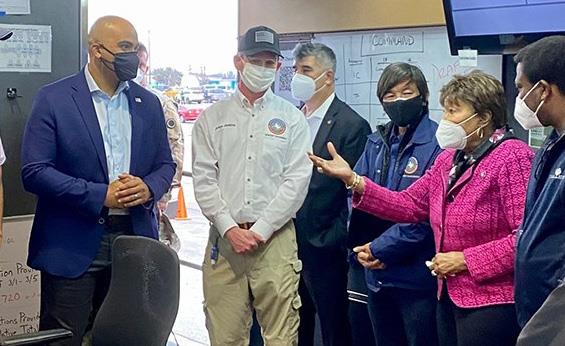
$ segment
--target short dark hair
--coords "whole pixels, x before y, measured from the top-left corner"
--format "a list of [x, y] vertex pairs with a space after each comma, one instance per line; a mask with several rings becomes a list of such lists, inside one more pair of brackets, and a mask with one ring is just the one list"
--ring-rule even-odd
[[521, 49], [514, 58], [515, 63], [522, 63], [522, 69], [524, 74], [532, 84], [536, 83], [542, 79], [549, 83], [557, 85], [561, 93], [565, 95], [565, 36], [558, 36], [556, 35], [543, 38]]
[[385, 68], [378, 82], [377, 91], [377, 97], [382, 104], [385, 94], [400, 83], [409, 81], [415, 83], [418, 90], [427, 102], [429, 95], [429, 89], [423, 72], [416, 66], [406, 63], [393, 63]]
[[440, 104], [444, 107], [448, 104], [453, 104], [457, 105], [461, 102], [468, 103], [479, 115], [487, 113], [491, 113], [493, 126], [497, 129], [505, 127], [507, 123], [507, 114], [506, 99], [503, 87], [501, 82], [493, 76], [478, 70], [475, 70], [466, 75], [454, 75], [452, 79], [440, 89]]

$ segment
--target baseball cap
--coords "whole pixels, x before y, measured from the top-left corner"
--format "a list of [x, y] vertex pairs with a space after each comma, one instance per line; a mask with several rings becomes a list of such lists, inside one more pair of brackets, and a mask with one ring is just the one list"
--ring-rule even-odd
[[0, 41], [3, 41], [9, 39], [13, 34], [13, 32], [7, 29], [1, 28], [0, 29]]
[[238, 52], [247, 55], [253, 55], [262, 52], [271, 52], [279, 56], [282, 56], [280, 51], [279, 42], [279, 35], [273, 30], [265, 26], [258, 26], [249, 29], [244, 35], [240, 36], [238, 43]]

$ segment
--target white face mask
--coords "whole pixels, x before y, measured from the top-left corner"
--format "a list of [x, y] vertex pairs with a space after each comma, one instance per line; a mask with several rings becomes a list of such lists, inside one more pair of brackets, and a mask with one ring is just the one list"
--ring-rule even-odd
[[464, 129], [461, 125], [475, 117], [479, 113], [475, 113], [463, 121], [457, 124], [447, 120], [443, 119], [440, 122], [436, 134], [436, 138], [440, 147], [443, 149], [453, 149], [460, 150], [464, 149], [467, 145], [467, 139], [484, 127], [483, 125], [468, 135], [467, 134]]
[[544, 103], [545, 100], [542, 100], [538, 106], [535, 111], [530, 109], [525, 102], [525, 100], [530, 94], [538, 85], [540, 82], [538, 81], [526, 94], [522, 99], [518, 95], [516, 98], [514, 113], [514, 117], [523, 128], [527, 130], [535, 128], [543, 127], [537, 115], [538, 112]]
[[267, 68], [259, 66], [246, 62], [244, 66], [243, 70], [240, 74], [243, 82], [248, 89], [253, 92], [256, 93], [262, 92], [266, 90], [271, 86], [275, 79], [276, 75], [276, 68]]
[[310, 77], [303, 74], [297, 73], [294, 74], [291, 84], [291, 89], [293, 97], [298, 100], [305, 102], [310, 100], [314, 95], [326, 86], [326, 84], [316, 90], [316, 85], [315, 83], [323, 77], [324, 77], [327, 71], [324, 71], [318, 78], [314, 79]]
[[145, 72], [138, 68], [137, 72], [137, 76], [133, 79], [133, 81], [140, 85], [145, 86], [145, 79], [146, 75]]

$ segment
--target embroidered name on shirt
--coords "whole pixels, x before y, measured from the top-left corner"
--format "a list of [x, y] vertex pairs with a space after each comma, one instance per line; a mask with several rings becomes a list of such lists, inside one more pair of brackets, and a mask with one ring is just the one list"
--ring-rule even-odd
[[229, 124], [223, 124], [216, 126], [215, 130], [217, 131], [218, 130], [224, 128], [236, 127], [236, 124], [232, 123], [227, 123]]

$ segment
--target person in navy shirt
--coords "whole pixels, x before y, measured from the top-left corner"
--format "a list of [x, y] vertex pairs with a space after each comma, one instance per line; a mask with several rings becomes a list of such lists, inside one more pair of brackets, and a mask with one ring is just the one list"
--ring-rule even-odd
[[550, 125], [554, 129], [538, 152], [533, 162], [531, 176], [529, 181], [523, 222], [518, 234], [515, 268], [515, 299], [519, 323], [522, 328], [542, 305], [550, 293], [563, 282], [565, 275], [565, 141], [565, 68], [565, 36], [549, 36], [523, 48], [515, 57], [517, 75], [515, 81], [518, 93], [514, 115], [517, 121], [527, 130]]
[[[351, 264], [349, 289], [351, 301], [363, 301], [368, 295], [368, 308], [376, 344], [380, 346], [393, 345], [437, 345], [437, 337], [435, 317], [437, 283], [424, 264], [435, 255], [433, 234], [428, 224], [395, 224], [355, 209], [351, 213], [349, 232], [349, 247], [354, 250], [350, 259]], [[405, 63], [395, 63], [385, 68], [378, 83], [377, 95], [391, 122], [377, 127], [377, 131], [369, 136], [365, 149], [354, 169], [358, 174], [369, 178], [380, 185], [396, 191], [404, 190], [428, 170], [441, 150], [434, 135], [438, 125], [429, 118], [428, 109], [429, 92], [424, 75], [418, 67]], [[361, 340], [363, 305], [352, 303], [351, 318], [354, 339]], [[365, 257], [366, 252], [372, 254], [372, 258]], [[366, 267], [366, 282], [363, 268]]]

